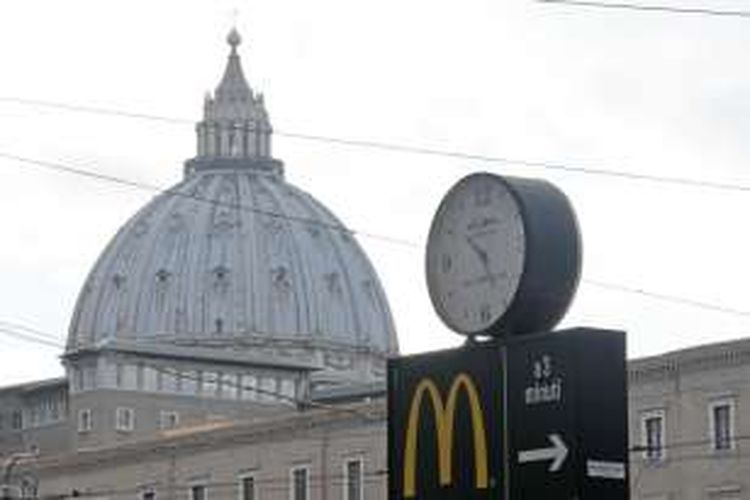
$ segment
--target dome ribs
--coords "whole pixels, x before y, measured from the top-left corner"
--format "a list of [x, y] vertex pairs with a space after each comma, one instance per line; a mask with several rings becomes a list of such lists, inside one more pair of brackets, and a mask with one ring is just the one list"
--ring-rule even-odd
[[[272, 287], [268, 296], [285, 299], [285, 293], [289, 293], [291, 300], [277, 304], [283, 307], [290, 306], [294, 308], [294, 320], [292, 324], [276, 325], [275, 331], [276, 335], [297, 337], [310, 330], [309, 303], [312, 291], [309, 287], [310, 279], [308, 266], [304, 265], [300, 242], [295, 227], [299, 222], [286, 216], [292, 215], [280, 191], [286, 188], [286, 184], [279, 183], [260, 176], [255, 178], [259, 187], [259, 200], [265, 197], [269, 206], [261, 208], [269, 213], [263, 216], [263, 235], [266, 240], [266, 247], [270, 252], [269, 259], [272, 263], [270, 276]], [[273, 299], [267, 308], [274, 320], [282, 319], [274, 316], [278, 311], [274, 308]], [[285, 258], [279, 258], [279, 254], [286, 253]], [[273, 328], [273, 321], [269, 321], [269, 325]]]
[[[151, 338], [158, 334], [153, 315], [154, 314], [153, 305], [155, 297], [154, 277], [158, 269], [163, 267], [161, 260], [163, 255], [162, 242], [169, 233], [169, 221], [173, 213], [178, 212], [178, 207], [183, 203], [183, 197], [166, 191], [159, 200], [159, 210], [156, 210], [151, 224], [152, 228], [140, 245], [137, 266], [131, 272], [131, 280], [134, 284], [134, 289], [126, 305], [128, 319], [126, 323], [132, 333], [138, 337], [143, 336]], [[183, 185], [177, 185], [173, 190], [180, 190]]]
[[[361, 329], [361, 324], [355, 301], [354, 290], [349, 273], [349, 267], [341, 247], [341, 235], [351, 236], [348, 231], [339, 220], [319, 203], [313, 200], [309, 194], [305, 193], [299, 197], [299, 203], [306, 206], [308, 213], [312, 214], [311, 220], [317, 220], [322, 222], [321, 233], [321, 238], [327, 238], [334, 262], [328, 262], [330, 257], [326, 256], [326, 262], [323, 263], [324, 269], [318, 270], [318, 280], [326, 281], [326, 276], [335, 273], [343, 276], [343, 287], [345, 288], [343, 308], [337, 308], [330, 299], [326, 301], [327, 305], [323, 310], [330, 316], [344, 312], [350, 321], [344, 320], [343, 324], [333, 324], [329, 322], [326, 326], [334, 328], [339, 327], [339, 331], [328, 331], [328, 335], [346, 339], [352, 333], [358, 336]], [[343, 311], [336, 311], [336, 309], [343, 309]]]

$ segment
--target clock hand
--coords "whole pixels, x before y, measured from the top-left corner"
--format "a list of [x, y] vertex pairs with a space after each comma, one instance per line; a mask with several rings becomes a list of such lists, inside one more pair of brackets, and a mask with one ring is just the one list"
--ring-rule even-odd
[[481, 246], [476, 243], [472, 237], [466, 236], [465, 238], [468, 244], [477, 255], [478, 256], [487, 275], [490, 276], [489, 261], [489, 257], [487, 253]]

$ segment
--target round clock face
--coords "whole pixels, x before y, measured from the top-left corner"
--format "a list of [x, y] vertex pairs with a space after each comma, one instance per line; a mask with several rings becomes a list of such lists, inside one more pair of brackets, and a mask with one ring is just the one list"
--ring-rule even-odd
[[526, 248], [524, 224], [518, 201], [505, 182], [498, 176], [480, 173], [471, 175], [463, 179], [446, 194], [433, 220], [427, 243], [426, 271], [431, 300], [440, 317], [451, 328], [463, 334], [483, 334], [498, 322], [513, 300], [522, 278]]

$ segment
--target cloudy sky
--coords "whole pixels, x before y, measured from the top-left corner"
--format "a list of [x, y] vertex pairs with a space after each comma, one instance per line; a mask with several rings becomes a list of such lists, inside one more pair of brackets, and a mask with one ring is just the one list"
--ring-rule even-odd
[[[428, 301], [423, 275], [424, 243], [432, 214], [445, 191], [462, 176], [477, 171], [545, 178], [566, 191], [576, 207], [585, 242], [583, 281], [565, 324], [627, 329], [631, 357], [741, 337], [750, 333], [748, 292], [750, 243], [746, 220], [750, 210], [750, 62], [750, 22], [748, 18], [624, 11], [539, 3], [532, 0], [377, 0], [130, 1], [126, 2], [28, 0], [0, 3], [0, 228], [0, 353], [0, 386], [60, 374], [59, 348], [24, 341], [7, 333], [7, 322], [38, 330], [63, 342], [78, 290], [93, 262], [120, 225], [155, 193], [56, 171], [7, 158], [14, 155], [165, 187], [180, 180], [182, 162], [194, 154], [193, 127], [188, 123], [149, 120], [20, 104], [18, 100], [38, 100], [196, 121], [200, 117], [203, 94], [217, 85], [228, 52], [225, 37], [237, 8], [237, 25], [245, 39], [240, 51], [253, 88], [264, 92], [275, 129], [275, 155], [286, 163], [287, 180], [318, 197], [355, 231], [377, 268], [390, 299], [404, 353], [454, 346], [461, 340], [439, 323]], [[494, 162], [355, 147], [293, 138], [282, 134], [310, 134], [504, 158]], [[586, 169], [719, 183], [736, 189], [639, 180], [580, 172]], [[681, 6], [739, 9], [743, 2], [673, 0]]]

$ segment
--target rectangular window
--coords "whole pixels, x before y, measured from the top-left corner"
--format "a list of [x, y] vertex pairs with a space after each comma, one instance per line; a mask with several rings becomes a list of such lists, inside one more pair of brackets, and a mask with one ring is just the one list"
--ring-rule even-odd
[[143, 364], [139, 363], [136, 368], [136, 388], [140, 390], [143, 389], [144, 383], [144, 368]]
[[257, 387], [257, 378], [252, 375], [242, 375], [242, 399], [247, 400], [256, 400], [258, 393], [256, 389]]
[[291, 500], [308, 500], [309, 496], [309, 492], [308, 467], [298, 467], [291, 470]]
[[14, 430], [21, 430], [23, 427], [23, 414], [21, 410], [13, 410], [11, 417], [11, 428]]
[[143, 390], [151, 392], [156, 392], [159, 388], [159, 372], [155, 368], [148, 366], [143, 366]]
[[182, 382], [181, 383], [182, 389], [184, 393], [193, 395], [197, 394], [199, 390], [200, 372], [192, 371], [189, 371], [181, 373]]
[[237, 394], [236, 380], [237, 378], [235, 374], [227, 373], [223, 373], [221, 381], [221, 394], [222, 398], [227, 399], [235, 399]]
[[139, 375], [141, 372], [141, 368], [137, 366], [133, 365], [122, 365], [122, 383], [121, 388], [127, 390], [134, 390], [138, 389], [139, 379], [143, 375]]
[[97, 371], [95, 366], [88, 366], [83, 369], [83, 390], [89, 390], [97, 388]]
[[172, 411], [161, 411], [160, 416], [160, 427], [162, 430], [175, 429], [179, 424], [179, 416], [178, 412]]
[[346, 461], [344, 468], [345, 479], [344, 488], [344, 500], [362, 500], [363, 496], [363, 461], [360, 459]]
[[84, 388], [84, 374], [82, 369], [76, 366], [73, 370], [73, 385], [75, 391], [82, 391]]
[[50, 420], [54, 422], [58, 421], [61, 417], [60, 406], [59, 400], [55, 396], [55, 398], [50, 400], [49, 407], [49, 412]]
[[215, 372], [204, 372], [202, 380], [202, 393], [204, 396], [215, 397], [217, 396], [219, 389], [219, 374]]
[[152, 368], [155, 372], [155, 382], [156, 390], [160, 392], [164, 390], [164, 373], [158, 368]]
[[252, 476], [244, 476], [240, 478], [240, 500], [256, 500], [256, 489], [255, 478]]
[[183, 373], [175, 369], [174, 373], [175, 393], [181, 393], [183, 390]]
[[665, 457], [665, 448], [666, 420], [664, 410], [652, 410], [641, 415], [641, 422], [642, 444], [644, 450], [643, 455], [646, 460], [653, 461], [662, 461]]
[[166, 370], [161, 372], [161, 384], [160, 391], [167, 392], [172, 394], [180, 392], [179, 391], [177, 383], [178, 377], [177, 373], [173, 370]]
[[118, 407], [116, 410], [116, 419], [115, 426], [116, 430], [125, 432], [129, 432], [133, 430], [134, 426], [134, 410], [131, 408]]
[[77, 428], [79, 433], [82, 433], [91, 431], [93, 427], [93, 418], [91, 409], [80, 409], [78, 412], [78, 426]]
[[269, 378], [261, 378], [261, 389], [259, 392], [262, 401], [269, 402], [276, 402], [279, 400], [274, 396], [277, 392], [277, 380], [274, 378], [267, 377]]
[[207, 500], [207, 493], [205, 485], [193, 485], [190, 489], [190, 500]]
[[282, 395], [286, 398], [295, 398], [295, 381], [290, 379], [282, 379], [280, 386], [280, 391]]
[[730, 400], [712, 402], [709, 406], [710, 429], [712, 446], [713, 450], [731, 450], [734, 446], [734, 402]]

